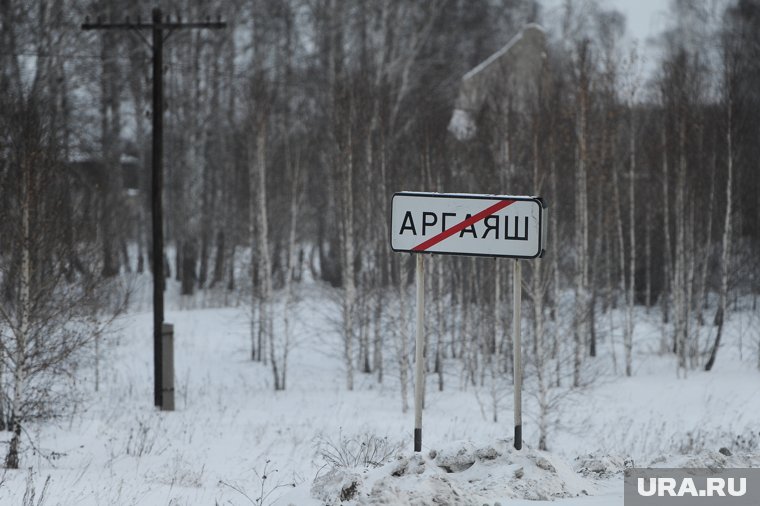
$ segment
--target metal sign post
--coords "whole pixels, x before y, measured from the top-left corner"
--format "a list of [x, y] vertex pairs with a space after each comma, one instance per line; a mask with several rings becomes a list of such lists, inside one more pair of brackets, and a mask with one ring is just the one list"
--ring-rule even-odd
[[513, 369], [514, 385], [514, 448], [520, 450], [522, 446], [522, 429], [521, 406], [522, 371], [521, 348], [521, 267], [519, 259], [515, 259], [514, 263], [513, 284], [513, 355], [514, 365]]
[[414, 437], [414, 452], [421, 452], [422, 428], [422, 410], [424, 379], [424, 358], [423, 354], [424, 346], [424, 256], [419, 253], [416, 257], [416, 337], [415, 364], [415, 414]]
[[513, 331], [514, 357], [514, 448], [522, 449], [522, 427], [521, 404], [522, 369], [520, 333], [521, 307], [521, 265], [518, 259], [531, 259], [543, 256], [546, 240], [546, 206], [539, 197], [495, 195], [453, 194], [418, 192], [395, 193], [392, 200], [390, 241], [393, 251], [418, 253], [416, 260], [417, 305], [416, 322], [414, 451], [421, 452], [424, 373], [424, 262], [422, 253], [515, 258], [513, 291], [514, 311]]

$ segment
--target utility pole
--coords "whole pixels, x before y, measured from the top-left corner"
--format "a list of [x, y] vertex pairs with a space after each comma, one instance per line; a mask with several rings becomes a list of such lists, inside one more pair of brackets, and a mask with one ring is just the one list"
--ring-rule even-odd
[[[163, 410], [173, 410], [173, 379], [169, 378], [171, 385], [164, 384], [162, 379], [164, 363], [163, 358], [164, 347], [162, 335], [162, 327], [164, 323], [164, 302], [163, 295], [165, 284], [163, 259], [164, 258], [162, 198], [163, 176], [163, 120], [164, 104], [163, 77], [163, 45], [170, 34], [179, 29], [221, 29], [226, 27], [226, 23], [220, 21], [212, 22], [208, 19], [204, 22], [182, 22], [180, 17], [173, 23], [168, 16], [164, 21], [161, 9], [157, 7], [152, 10], [152, 22], [143, 24], [138, 16], [136, 22], [130, 22], [128, 16], [123, 23], [104, 23], [99, 16], [95, 23], [91, 23], [88, 16], [80, 27], [84, 30], [135, 30], [142, 39], [147, 42], [140, 30], [152, 30], [152, 36], [152, 77], [152, 165], [151, 186], [153, 286], [154, 326], [154, 405]], [[171, 394], [171, 402], [164, 402], [164, 390]]]

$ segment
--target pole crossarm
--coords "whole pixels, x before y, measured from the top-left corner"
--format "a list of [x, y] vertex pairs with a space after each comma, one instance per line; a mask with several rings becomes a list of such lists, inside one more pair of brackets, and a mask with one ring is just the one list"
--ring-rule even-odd
[[180, 29], [222, 29], [227, 27], [227, 23], [223, 22], [191, 22], [187, 23], [177, 22], [147, 23], [141, 22], [133, 23], [129, 22], [117, 23], [92, 23], [86, 22], [81, 25], [82, 30], [108, 30], [117, 29], [134, 31], [151, 49], [154, 46], [142, 35], [141, 30], [158, 30], [163, 41], [167, 40], [171, 34]]
[[226, 22], [191, 22], [187, 23], [181, 22], [141, 23], [128, 22], [116, 23], [92, 23], [86, 22], [81, 25], [81, 29], [85, 30], [108, 29], [164, 29], [168, 30], [185, 29], [220, 29], [228, 27]]
[[[144, 22], [139, 19], [135, 22], [130, 21], [128, 17], [124, 22], [103, 22], [99, 19], [91, 23], [89, 17], [85, 17], [85, 22], [81, 24], [81, 30], [133, 30], [151, 47], [153, 46], [141, 35], [140, 30], [158, 30], [161, 35], [162, 40], [166, 40], [174, 31], [182, 29], [222, 29], [227, 28], [227, 23], [219, 20], [213, 22], [208, 20], [202, 22], [162, 21]], [[154, 17], [160, 20], [162, 16], [159, 9], [157, 17], [154, 10]], [[164, 30], [168, 31], [164, 36], [163, 32]]]
[[227, 27], [227, 23], [221, 20], [221, 16], [217, 16], [217, 20], [212, 22], [208, 15], [204, 21], [199, 21], [183, 22], [180, 17], [175, 21], [171, 21], [168, 16], [164, 19], [160, 9], [157, 8], [153, 10], [153, 21], [149, 22], [143, 22], [139, 16], [134, 22], [127, 16], [123, 22], [103, 22], [100, 16], [97, 17], [95, 22], [91, 22], [89, 16], [85, 16], [85, 22], [81, 25], [81, 29], [86, 30], [109, 29], [154, 29], [165, 30], [188, 29], [222, 29]]

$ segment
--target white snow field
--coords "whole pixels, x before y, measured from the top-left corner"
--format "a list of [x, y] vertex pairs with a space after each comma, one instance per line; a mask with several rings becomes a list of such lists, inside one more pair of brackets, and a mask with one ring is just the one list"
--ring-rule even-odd
[[[741, 302], [727, 323], [727, 332], [713, 372], [689, 371], [687, 379], [677, 378], [674, 357], [658, 355], [660, 325], [657, 313], [637, 313], [633, 378], [612, 372], [609, 335], [601, 344], [595, 382], [556, 407], [546, 453], [537, 451], [536, 404], [528, 391], [524, 396], [524, 449], [512, 449], [512, 391], [505, 383], [496, 424], [491, 420], [490, 392], [467, 385], [453, 362], [448, 365], [445, 391], [438, 392], [436, 375], [429, 374], [423, 423], [423, 453], [412, 453], [413, 408], [402, 414], [393, 340], [388, 338], [385, 381], [379, 386], [375, 378], [357, 373], [355, 391], [347, 391], [335, 320], [340, 313], [326, 288], [309, 282], [301, 286], [301, 299], [291, 315], [297, 340], [289, 361], [287, 391], [274, 392], [269, 367], [250, 361], [250, 323], [245, 303], [233, 308], [181, 309], [200, 305], [199, 298], [183, 300], [171, 293], [166, 320], [175, 324], [176, 412], [159, 412], [153, 407], [152, 316], [144, 299], [139, 305], [143, 310], [123, 317], [109, 339], [102, 359], [100, 392], [94, 392], [93, 369], [84, 369], [77, 381], [86, 398], [72, 416], [27, 426], [20, 471], [6, 471], [0, 478], [0, 505], [33, 504], [58, 505], [319, 505], [323, 504], [452, 505], [535, 504], [535, 500], [552, 500], [561, 505], [623, 505], [623, 469], [627, 466], [760, 467], [760, 374], [756, 368], [760, 318]], [[617, 357], [620, 362], [623, 351], [617, 336]], [[717, 452], [725, 446], [732, 456]], [[378, 465], [363, 466], [362, 459]]]

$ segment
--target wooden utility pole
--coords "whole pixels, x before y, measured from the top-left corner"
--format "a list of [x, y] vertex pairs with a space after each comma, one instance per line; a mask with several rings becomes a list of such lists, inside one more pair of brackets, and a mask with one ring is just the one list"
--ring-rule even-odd
[[164, 284], [164, 258], [162, 200], [163, 172], [162, 166], [163, 158], [163, 120], [164, 102], [163, 79], [163, 44], [171, 33], [180, 29], [220, 29], [226, 27], [226, 23], [220, 21], [212, 22], [208, 19], [204, 22], [182, 22], [180, 17], [173, 23], [168, 15], [165, 20], [160, 8], [153, 8], [152, 13], [152, 22], [143, 24], [138, 16], [136, 22], [131, 22], [128, 17], [123, 23], [104, 23], [99, 16], [95, 23], [91, 23], [88, 16], [80, 27], [84, 30], [135, 30], [145, 40], [140, 31], [148, 29], [152, 31], [152, 92], [152, 172], [151, 199], [153, 244], [152, 253], [153, 262], [154, 348], [154, 404], [164, 410], [173, 410], [173, 402], [164, 404], [163, 390], [171, 390], [173, 400], [173, 378], [170, 385], [165, 385], [162, 379], [163, 371], [163, 353], [162, 326], [164, 322], [164, 302], [163, 298]]

